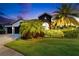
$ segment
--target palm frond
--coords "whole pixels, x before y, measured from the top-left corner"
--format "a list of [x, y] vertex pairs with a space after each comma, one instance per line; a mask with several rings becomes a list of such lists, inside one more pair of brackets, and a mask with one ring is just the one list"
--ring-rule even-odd
[[[74, 17], [79, 17], [79, 13], [76, 13], [78, 12], [74, 9], [74, 5], [72, 4], [62, 4], [60, 8], [58, 8], [58, 10], [53, 13], [56, 13], [55, 16], [54, 20], [55, 18], [54, 25], [57, 26], [65, 26], [63, 25], [67, 26], [70, 26], [71, 24], [78, 25], [79, 25], [78, 21], [75, 20]], [[75, 11], [77, 12], [72, 12]], [[72, 16], [72, 17], [71, 18], [71, 16]]]

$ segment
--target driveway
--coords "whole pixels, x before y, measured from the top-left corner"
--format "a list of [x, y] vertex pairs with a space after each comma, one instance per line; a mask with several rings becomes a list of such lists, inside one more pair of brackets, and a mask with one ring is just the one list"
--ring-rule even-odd
[[3, 35], [4, 34], [0, 35], [0, 56], [24, 56], [18, 52], [14, 51], [14, 50], [4, 46], [4, 44], [5, 44], [12, 41], [16, 39], [16, 38], [18, 38], [13, 35], [9, 34], [7, 35], [5, 34]]

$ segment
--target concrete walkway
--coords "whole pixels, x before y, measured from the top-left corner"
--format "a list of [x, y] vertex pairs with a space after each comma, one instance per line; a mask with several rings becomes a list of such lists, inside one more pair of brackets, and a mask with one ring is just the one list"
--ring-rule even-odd
[[16, 40], [12, 38], [11, 35], [0, 35], [0, 56], [24, 56], [18, 52], [15, 51], [9, 48], [4, 46], [4, 44], [5, 44], [14, 40]]

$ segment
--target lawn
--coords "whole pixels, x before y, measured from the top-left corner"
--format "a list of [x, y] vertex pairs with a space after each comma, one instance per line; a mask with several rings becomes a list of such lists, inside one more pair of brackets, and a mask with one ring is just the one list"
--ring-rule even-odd
[[61, 38], [63, 39], [59, 38], [61, 39], [53, 38], [45, 38], [41, 39], [42, 38], [38, 39], [35, 39], [21, 40], [22, 39], [14, 41], [9, 43], [4, 46], [6, 46], [15, 50], [21, 53], [26, 56], [76, 56], [74, 55], [79, 56], [79, 40], [77, 39], [69, 39], [63, 38], [65, 39]]

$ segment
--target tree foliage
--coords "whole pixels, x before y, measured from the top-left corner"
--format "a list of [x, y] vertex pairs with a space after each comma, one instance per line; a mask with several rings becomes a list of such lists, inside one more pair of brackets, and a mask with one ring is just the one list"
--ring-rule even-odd
[[44, 32], [44, 30], [42, 26], [42, 21], [38, 20], [27, 20], [29, 21], [25, 21], [21, 23], [20, 28], [20, 33], [23, 38], [35, 38], [44, 36], [43, 30]]

